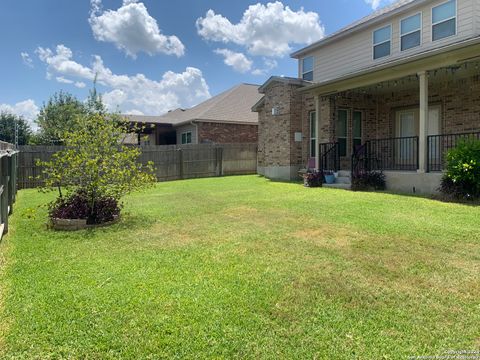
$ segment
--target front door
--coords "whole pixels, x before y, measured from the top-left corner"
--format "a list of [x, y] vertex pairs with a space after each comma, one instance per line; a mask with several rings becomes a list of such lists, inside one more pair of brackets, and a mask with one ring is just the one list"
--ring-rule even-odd
[[[404, 165], [407, 167], [413, 165], [416, 160], [417, 148], [418, 145], [412, 137], [419, 136], [419, 108], [415, 109], [411, 109], [398, 111], [396, 115], [396, 139], [394, 144], [397, 164]], [[440, 106], [433, 106], [429, 108], [429, 113], [427, 127], [427, 135], [436, 135], [440, 134]], [[438, 144], [433, 143], [429, 145], [430, 162], [435, 162], [439, 161]]]
[[[429, 115], [427, 129], [427, 135], [440, 135], [440, 107], [433, 107], [429, 109]], [[438, 138], [428, 144], [429, 149], [429, 160], [428, 158], [430, 164], [440, 164], [441, 162], [440, 144], [438, 142]]]
[[413, 137], [417, 136], [418, 132], [418, 123], [416, 114], [419, 112], [415, 110], [405, 110], [397, 112], [397, 134], [393, 144], [397, 165], [398, 166], [406, 168], [410, 167], [414, 164], [416, 152], [415, 151], [415, 142]]

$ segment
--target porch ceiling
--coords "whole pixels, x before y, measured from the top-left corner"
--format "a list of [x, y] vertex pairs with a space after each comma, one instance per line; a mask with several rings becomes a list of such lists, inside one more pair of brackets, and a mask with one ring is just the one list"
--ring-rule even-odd
[[340, 92], [362, 88], [373, 88], [380, 84], [388, 84], [388, 86], [398, 86], [401, 81], [406, 86], [417, 84], [416, 76], [419, 72], [426, 71], [441, 74], [443, 68], [445, 70], [445, 76], [449, 76], [448, 71], [453, 68], [462, 67], [463, 64], [480, 60], [480, 39], [476, 38], [444, 48], [431, 51], [418, 55], [401, 59], [392, 63], [386, 64], [379, 67], [348, 75], [338, 79], [317, 84], [302, 88], [298, 91], [313, 93], [311, 94], [323, 96]]
[[[430, 86], [443, 86], [448, 82], [457, 81], [476, 75], [480, 75], [480, 61], [470, 61], [460, 64], [456, 64], [451, 66], [443, 67], [429, 71], [428, 81]], [[408, 91], [410, 90], [418, 93], [419, 85], [418, 75], [409, 75], [404, 77], [392, 80], [380, 82], [372, 85], [360, 87], [352, 90], [353, 92], [365, 94], [378, 95], [384, 94], [389, 92]]]

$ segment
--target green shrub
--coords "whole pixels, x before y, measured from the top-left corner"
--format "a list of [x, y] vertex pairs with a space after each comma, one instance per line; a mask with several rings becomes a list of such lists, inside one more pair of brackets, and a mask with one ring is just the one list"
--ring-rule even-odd
[[351, 187], [353, 191], [381, 190], [385, 190], [386, 186], [385, 173], [378, 171], [364, 171], [366, 172], [361, 172], [354, 175], [352, 179], [352, 187]]
[[456, 147], [449, 150], [446, 156], [446, 172], [442, 180], [440, 191], [446, 195], [455, 198], [474, 199], [480, 197], [480, 141], [472, 137], [459, 141]]

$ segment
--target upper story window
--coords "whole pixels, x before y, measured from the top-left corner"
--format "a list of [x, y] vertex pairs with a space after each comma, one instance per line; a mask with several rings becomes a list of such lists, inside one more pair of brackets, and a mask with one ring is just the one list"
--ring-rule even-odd
[[404, 19], [400, 21], [401, 41], [401, 49], [402, 51], [410, 49], [419, 46], [421, 43], [421, 13], [417, 14]]
[[456, 0], [451, 0], [432, 8], [432, 41], [439, 40], [456, 34]]
[[313, 74], [314, 58], [312, 57], [307, 57], [302, 59], [302, 79], [305, 80], [309, 81], [313, 81]]
[[390, 55], [391, 51], [391, 25], [389, 25], [384, 27], [373, 32], [373, 58], [378, 59]]

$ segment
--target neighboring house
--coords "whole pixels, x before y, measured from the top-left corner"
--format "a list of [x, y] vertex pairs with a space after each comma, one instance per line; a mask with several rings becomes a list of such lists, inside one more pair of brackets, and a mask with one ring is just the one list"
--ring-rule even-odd
[[384, 171], [387, 177], [387, 186], [396, 191], [433, 193], [439, 184], [445, 151], [454, 146], [457, 140], [469, 133], [480, 134], [480, 0], [401, 0], [364, 18], [337, 32], [292, 54], [299, 63], [299, 78], [272, 77], [258, 89], [264, 96], [253, 108], [259, 115], [259, 139], [258, 172], [270, 178], [293, 179], [298, 177], [297, 171], [310, 163], [320, 170], [343, 170], [340, 174], [367, 169]]
[[177, 109], [160, 116], [148, 116], [126, 115], [127, 119], [132, 123], [141, 124], [143, 130], [134, 143], [153, 145], [189, 144], [212, 143], [256, 143], [258, 135], [258, 117], [256, 113], [252, 112], [251, 107], [263, 96], [258, 93], [259, 85], [240, 84], [190, 109]]

